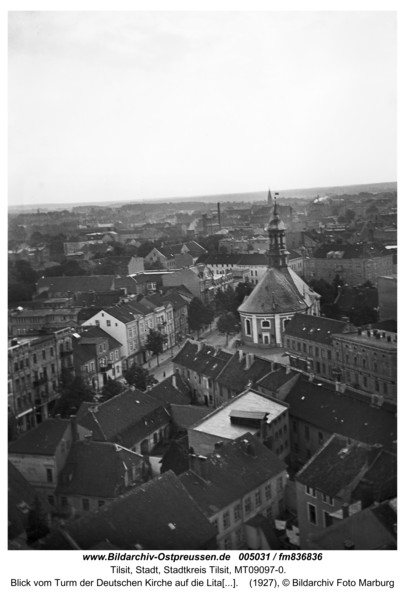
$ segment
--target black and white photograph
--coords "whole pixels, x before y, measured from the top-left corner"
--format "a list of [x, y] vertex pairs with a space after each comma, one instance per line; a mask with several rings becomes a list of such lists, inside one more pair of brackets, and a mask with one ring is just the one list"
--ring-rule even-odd
[[[178, 587], [193, 585], [206, 592], [242, 587], [241, 573], [251, 587], [320, 587], [316, 561], [342, 555], [353, 566], [361, 551], [395, 551], [381, 556], [385, 569], [352, 573], [349, 579], [322, 579], [322, 587], [388, 594], [395, 586], [388, 556], [397, 556], [397, 231], [397, 12], [391, 10], [254, 10], [240, 10], [9, 10], [8, 15], [8, 306], [8, 551], [26, 551], [24, 563], [44, 564], [54, 551], [81, 551], [84, 560], [107, 560], [109, 565], [93, 565], [93, 586], [164, 587], [175, 573]], [[228, 555], [247, 565], [282, 565], [279, 571], [245, 571], [226, 563]], [[311, 561], [311, 571], [295, 580], [290, 557]], [[21, 569], [7, 585], [12, 590], [33, 584]], [[63, 584], [56, 573], [38, 572], [38, 579], [52, 580], [53, 596]], [[172, 553], [190, 560], [155, 564]]]

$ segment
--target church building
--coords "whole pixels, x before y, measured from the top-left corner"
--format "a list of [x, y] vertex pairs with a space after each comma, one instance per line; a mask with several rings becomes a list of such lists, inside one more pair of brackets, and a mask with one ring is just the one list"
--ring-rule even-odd
[[288, 251], [286, 247], [286, 228], [279, 216], [277, 203], [275, 201], [272, 217], [268, 225], [269, 249], [267, 253], [269, 264], [266, 272], [252, 292], [244, 301], [238, 309], [241, 320], [242, 342], [248, 346], [265, 347], [276, 347], [282, 345], [282, 334], [287, 324], [296, 313], [303, 313], [317, 316], [320, 314], [319, 295], [312, 290], [287, 264]]

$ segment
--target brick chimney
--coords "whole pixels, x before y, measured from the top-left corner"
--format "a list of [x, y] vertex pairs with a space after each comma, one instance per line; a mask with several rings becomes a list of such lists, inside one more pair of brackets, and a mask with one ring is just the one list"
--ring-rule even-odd
[[246, 369], [248, 369], [253, 365], [254, 359], [254, 354], [250, 353], [246, 354]]

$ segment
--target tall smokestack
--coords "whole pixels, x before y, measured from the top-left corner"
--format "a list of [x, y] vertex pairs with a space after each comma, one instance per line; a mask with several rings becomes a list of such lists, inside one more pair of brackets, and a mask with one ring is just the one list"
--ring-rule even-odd
[[218, 220], [218, 225], [220, 231], [221, 228], [221, 221], [220, 206], [220, 202], [217, 203]]

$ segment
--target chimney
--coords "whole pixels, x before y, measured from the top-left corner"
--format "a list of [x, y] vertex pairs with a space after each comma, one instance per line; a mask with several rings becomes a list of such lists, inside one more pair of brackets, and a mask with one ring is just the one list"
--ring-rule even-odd
[[92, 442], [92, 434], [93, 436], [92, 432], [86, 435], [85, 436], [84, 440], [86, 444], [90, 444], [88, 443]]
[[223, 447], [223, 441], [217, 441], [219, 442], [215, 442], [214, 447], [215, 449], [219, 449]]
[[208, 479], [208, 464], [207, 457], [203, 456], [204, 455], [189, 454], [189, 467], [191, 471], [192, 471], [203, 479], [207, 481]]
[[174, 373], [172, 376], [172, 385], [175, 389], [179, 389], [177, 387], [176, 376]]
[[348, 518], [349, 514], [349, 504], [347, 503], [343, 503], [342, 506], [342, 513], [343, 519], [344, 519]]
[[291, 372], [291, 366], [289, 363], [288, 366], [287, 364], [285, 370], [287, 375], [288, 374]]
[[77, 441], [78, 441], [77, 419], [76, 415], [71, 415], [70, 418], [72, 435], [72, 439], [73, 443]]
[[355, 548], [355, 543], [350, 540], [345, 540], [344, 545], [344, 550], [354, 550]]
[[391, 335], [387, 335], [387, 342], [391, 342]]
[[202, 341], [198, 341], [197, 344], [197, 351], [200, 352], [202, 351], [204, 345]]
[[244, 452], [248, 455], [253, 456], [255, 456], [255, 450], [252, 444], [252, 443], [245, 439], [242, 439], [241, 442], [241, 447]]
[[248, 353], [247, 355], [246, 353], [246, 369], [249, 369], [253, 364], [254, 360], [254, 356], [252, 353]]
[[242, 361], [244, 357], [244, 355], [243, 350], [239, 349], [238, 351], [239, 357], [239, 361]]

